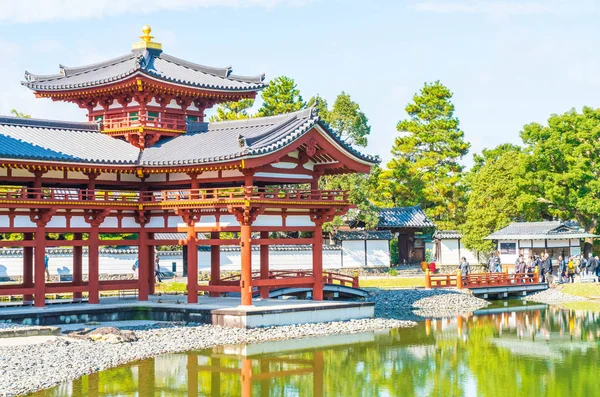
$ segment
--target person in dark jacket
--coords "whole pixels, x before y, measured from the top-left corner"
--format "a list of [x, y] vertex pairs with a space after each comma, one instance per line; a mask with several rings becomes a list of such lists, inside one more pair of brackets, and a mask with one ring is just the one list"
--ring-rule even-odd
[[585, 277], [588, 278], [595, 278], [595, 276], [596, 270], [598, 266], [598, 262], [596, 258], [594, 257], [592, 253], [590, 253], [587, 261]]
[[568, 259], [561, 256], [558, 257], [559, 265], [559, 283], [562, 283], [567, 281], [567, 273], [566, 275]]
[[549, 284], [551, 282], [552, 270], [552, 262], [550, 256], [546, 253], [543, 261], [541, 267], [542, 282], [544, 283], [544, 282]]

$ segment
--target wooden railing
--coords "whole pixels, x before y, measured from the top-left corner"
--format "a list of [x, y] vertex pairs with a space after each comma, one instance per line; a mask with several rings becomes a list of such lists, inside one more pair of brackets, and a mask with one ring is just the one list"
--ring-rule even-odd
[[116, 191], [56, 188], [35, 188], [26, 187], [14, 190], [0, 190], [0, 200], [22, 201], [29, 200], [56, 202], [83, 202], [90, 201], [106, 203], [125, 202], [140, 204], [158, 204], [178, 202], [209, 201], [252, 200], [276, 201], [323, 202], [348, 202], [348, 191], [329, 190], [278, 189], [251, 187], [175, 190], [137, 192], [133, 191]]
[[102, 130], [117, 130], [140, 126], [181, 131], [186, 131], [186, 122], [184, 118], [180, 117], [167, 116], [167, 115], [162, 114], [158, 117], [146, 116], [142, 115], [138, 116], [133, 116], [111, 117], [107, 118], [102, 121]]
[[463, 277], [459, 271], [455, 274], [433, 275], [428, 271], [426, 271], [425, 278], [425, 284], [426, 288], [450, 288], [454, 287], [458, 289], [500, 286], [510, 286], [530, 284], [535, 284], [539, 283], [539, 274], [536, 267], [535, 272], [527, 273], [522, 273], [510, 274], [506, 272], [494, 273], [474, 273]]
[[[354, 288], [359, 288], [359, 279], [358, 272], [353, 276], [332, 272], [323, 272], [322, 276], [324, 284], [337, 284]], [[283, 279], [290, 278], [294, 279], [313, 278], [313, 272], [309, 270], [294, 270], [292, 271], [269, 271], [268, 276], [268, 280]], [[238, 285], [241, 276], [240, 274], [236, 274], [219, 280], [219, 284], [224, 285]], [[261, 280], [261, 275], [259, 271], [252, 272], [252, 281]], [[256, 285], [253, 281], [253, 285]]]

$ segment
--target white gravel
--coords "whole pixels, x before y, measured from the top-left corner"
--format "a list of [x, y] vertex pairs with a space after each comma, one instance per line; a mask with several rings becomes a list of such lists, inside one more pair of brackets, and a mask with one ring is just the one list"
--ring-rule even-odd
[[548, 304], [559, 304], [567, 302], [588, 301], [588, 299], [584, 297], [581, 297], [563, 293], [563, 292], [556, 288], [548, 288], [550, 289], [526, 296], [524, 300], [530, 301]]
[[414, 326], [415, 322], [384, 319], [364, 319], [354, 321], [298, 325], [246, 330], [208, 325], [189, 327], [175, 327], [154, 329], [142, 331], [134, 331], [139, 341], [116, 344], [61, 337], [46, 343], [22, 346], [8, 346], [0, 347], [0, 390], [7, 396], [16, 396], [51, 387], [62, 382], [78, 378], [84, 375], [137, 360], [151, 357], [162, 354], [209, 348], [218, 345], [225, 345], [251, 343], [337, 334], [348, 334]]

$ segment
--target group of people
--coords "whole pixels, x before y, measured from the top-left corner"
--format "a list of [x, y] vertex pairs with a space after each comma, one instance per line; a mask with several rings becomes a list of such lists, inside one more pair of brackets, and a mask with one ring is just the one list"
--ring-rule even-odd
[[[583, 279], [596, 282], [600, 282], [600, 258], [589, 252], [587, 260], [583, 255], [575, 255], [567, 257], [558, 256], [558, 270], [557, 274], [559, 283], [574, 283], [576, 274]], [[550, 283], [553, 281], [554, 271], [552, 259], [547, 252], [542, 256], [533, 254], [526, 259], [524, 255], [520, 254], [515, 262], [514, 273], [521, 274], [530, 273], [534, 273], [537, 268], [541, 278], [541, 282], [546, 282]], [[499, 252], [494, 252], [488, 261], [487, 268], [490, 273], [498, 273], [502, 272], [502, 266]], [[470, 266], [465, 257], [461, 257], [458, 269], [465, 280], [470, 272]]]

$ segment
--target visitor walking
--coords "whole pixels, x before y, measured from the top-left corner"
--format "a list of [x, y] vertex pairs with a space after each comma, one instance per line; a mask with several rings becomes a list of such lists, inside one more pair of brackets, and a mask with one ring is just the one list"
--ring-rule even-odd
[[561, 283], [566, 282], [566, 278], [567, 264], [568, 263], [567, 259], [560, 256], [558, 257], [559, 267], [559, 283]]
[[155, 276], [158, 283], [162, 283], [162, 281], [160, 269], [160, 261], [158, 255], [158, 253], [155, 258], [155, 268], [154, 266], [155, 272]]
[[500, 256], [500, 252], [496, 252], [495, 261], [495, 272], [498, 273], [502, 272], [501, 261]]
[[46, 281], [50, 281], [49, 264], [49, 257], [47, 253], [46, 253], [44, 257], [45, 270], [46, 280]]
[[576, 267], [575, 262], [572, 257], [567, 264], [567, 282], [574, 283], [574, 278], [576, 270]]
[[542, 263], [542, 282], [550, 284], [552, 280], [552, 261], [548, 253], [544, 254], [544, 259]]
[[462, 257], [460, 262], [459, 265], [459, 270], [461, 271], [461, 275], [463, 280], [463, 285], [467, 285], [467, 277], [470, 272], [470, 266], [465, 257]]
[[132, 269], [134, 273], [134, 277], [137, 278], [138, 278], [138, 276], [139, 262], [138, 262], [137, 258], [132, 267]]
[[495, 257], [495, 253], [491, 253], [490, 257], [488, 261], [488, 271], [489, 273], [493, 273], [495, 270], [496, 266]]
[[591, 278], [594, 280], [596, 276], [596, 271], [598, 266], [598, 262], [597, 257], [594, 257], [592, 253], [589, 253], [589, 255], [586, 267], [585, 275], [585, 279], [587, 279]]

